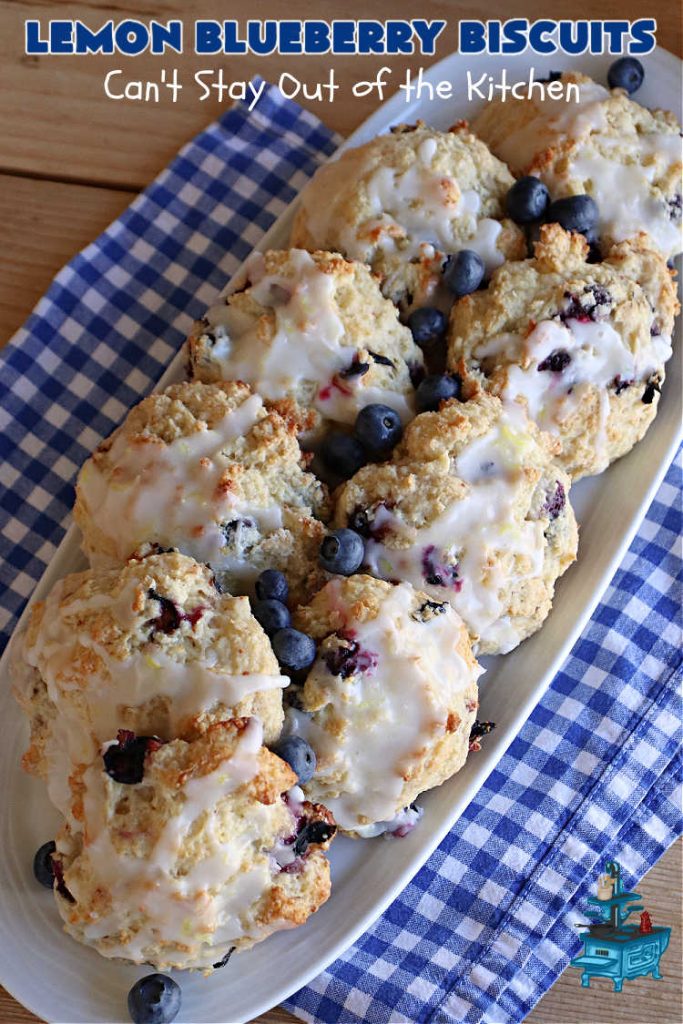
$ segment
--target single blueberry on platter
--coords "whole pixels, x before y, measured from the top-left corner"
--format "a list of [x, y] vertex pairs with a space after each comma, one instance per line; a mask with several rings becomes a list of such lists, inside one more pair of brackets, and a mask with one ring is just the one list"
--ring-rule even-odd
[[284, 603], [275, 599], [267, 599], [259, 601], [254, 601], [252, 605], [252, 609], [254, 616], [267, 634], [270, 635], [290, 625], [290, 614], [288, 609]]
[[330, 533], [322, 542], [319, 557], [320, 565], [326, 570], [332, 573], [348, 576], [358, 571], [364, 559], [365, 549], [363, 540], [359, 534], [347, 528], [341, 528]]
[[462, 380], [458, 374], [436, 374], [425, 377], [416, 391], [416, 406], [419, 413], [430, 411], [438, 411], [441, 403], [454, 398], [460, 400], [462, 389]]
[[145, 976], [133, 985], [128, 994], [128, 1008], [131, 1019], [135, 1024], [170, 1024], [176, 1017], [181, 1007], [181, 991], [179, 985], [168, 976], [158, 973]]
[[354, 436], [372, 459], [382, 459], [388, 456], [401, 439], [403, 431], [400, 418], [397, 411], [383, 404], [375, 403], [366, 406], [359, 412], [354, 425]]
[[290, 627], [278, 630], [271, 639], [272, 647], [280, 666], [289, 671], [302, 671], [310, 667], [316, 656], [316, 645], [314, 640], [307, 635]]
[[480, 255], [472, 250], [463, 249], [456, 253], [447, 257], [443, 270], [443, 281], [448, 288], [456, 298], [461, 298], [477, 290], [483, 281], [485, 272], [485, 267]]
[[289, 736], [280, 740], [272, 749], [274, 753], [289, 765], [297, 776], [300, 785], [307, 783], [314, 775], [316, 768], [316, 756], [314, 750], [306, 740], [299, 736]]
[[259, 600], [274, 600], [286, 602], [289, 594], [287, 581], [284, 575], [280, 570], [268, 569], [262, 572], [258, 578], [255, 587], [256, 595]]
[[516, 181], [508, 192], [506, 199], [506, 210], [510, 218], [518, 224], [528, 224], [538, 220], [543, 216], [550, 202], [550, 197], [547, 187], [537, 178], [533, 176], [526, 176]]
[[349, 479], [367, 463], [367, 453], [360, 441], [353, 437], [339, 432], [331, 432], [322, 442], [320, 453], [322, 459], [328, 469], [344, 479]]
[[55, 853], [56, 845], [54, 841], [48, 841], [39, 848], [36, 853], [33, 860], [33, 872], [36, 879], [39, 883], [47, 888], [52, 889], [55, 877], [52, 855]]
[[615, 61], [609, 68], [607, 77], [610, 88], [620, 88], [625, 90], [628, 94], [632, 94], [640, 88], [644, 79], [645, 72], [642, 63], [634, 57], [626, 56]]
[[429, 346], [439, 341], [445, 333], [447, 324], [447, 319], [445, 315], [440, 309], [432, 307], [422, 307], [413, 311], [408, 318], [408, 324], [415, 342], [421, 348]]
[[545, 220], [550, 223], [557, 222], [564, 229], [571, 232], [585, 234], [595, 228], [598, 222], [599, 214], [597, 205], [592, 197], [586, 194], [580, 194], [555, 200], [547, 209]]

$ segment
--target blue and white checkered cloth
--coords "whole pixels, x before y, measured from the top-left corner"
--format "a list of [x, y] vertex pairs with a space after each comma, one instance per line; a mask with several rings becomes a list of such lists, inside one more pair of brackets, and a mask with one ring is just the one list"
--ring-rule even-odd
[[[444, 1024], [457, 1021], [502, 1023], [522, 1020], [580, 947], [575, 927], [605, 857], [618, 857], [628, 885], [634, 884], [681, 832], [679, 681], [681, 676], [680, 634], [676, 623], [681, 596], [679, 468], [672, 467], [610, 589], [565, 665], [504, 758], [446, 840], [390, 909], [345, 955], [288, 1002], [291, 1011], [310, 1021]], [[4, 640], [63, 535], [72, 505], [74, 473], [100, 439], [112, 431], [130, 406], [149, 391], [185, 338], [188, 328], [338, 140], [321, 123], [270, 87], [253, 113], [238, 105], [191, 142], [129, 209], [60, 273], [27, 322], [0, 355], [0, 443], [2, 450], [0, 521], [3, 592], [0, 601]]]

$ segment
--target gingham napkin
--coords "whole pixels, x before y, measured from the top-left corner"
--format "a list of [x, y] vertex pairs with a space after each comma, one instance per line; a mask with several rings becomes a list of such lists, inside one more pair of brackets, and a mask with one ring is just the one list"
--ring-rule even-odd
[[[627, 885], [634, 885], [681, 831], [678, 684], [682, 670], [677, 616], [680, 605], [680, 475], [672, 467], [610, 589], [559, 675], [492, 776], [427, 865], [371, 930], [287, 1005], [300, 1017], [319, 1022], [520, 1022], [580, 948], [575, 927], [604, 857], [619, 857]], [[186, 146], [168, 169], [100, 237], [62, 270], [27, 322], [0, 356], [1, 542], [3, 592], [0, 601], [4, 639], [62, 537], [72, 505], [74, 476], [81, 462], [138, 399], [150, 389], [181, 344], [193, 319], [200, 315], [265, 230], [339, 141], [320, 122], [270, 87], [252, 114], [238, 105]]]

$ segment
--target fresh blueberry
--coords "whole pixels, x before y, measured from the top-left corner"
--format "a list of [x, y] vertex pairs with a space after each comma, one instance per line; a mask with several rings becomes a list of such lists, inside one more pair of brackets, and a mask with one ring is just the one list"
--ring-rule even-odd
[[286, 602], [289, 594], [287, 581], [283, 573], [277, 570], [267, 569], [260, 574], [255, 586], [256, 595], [259, 600], [274, 600]]
[[252, 609], [254, 616], [268, 635], [272, 635], [279, 630], [290, 626], [290, 614], [285, 604], [275, 599], [267, 599], [253, 602]]
[[371, 458], [380, 459], [389, 455], [402, 436], [402, 425], [398, 413], [393, 409], [385, 405], [375, 403], [366, 406], [359, 412], [354, 425], [354, 435], [356, 439], [363, 447]]
[[54, 871], [52, 859], [52, 855], [56, 849], [56, 845], [54, 841], [49, 841], [42, 845], [37, 851], [34, 857], [33, 864], [33, 870], [35, 878], [39, 883], [47, 888], [53, 889], [54, 875]]
[[644, 67], [635, 57], [626, 56], [615, 61], [609, 68], [607, 77], [610, 88], [621, 88], [631, 95], [641, 87], [644, 77]]
[[444, 265], [443, 274], [444, 283], [456, 298], [460, 298], [477, 290], [483, 281], [485, 270], [484, 262], [477, 253], [471, 250], [464, 249], [448, 257]]
[[348, 479], [367, 463], [366, 452], [362, 444], [355, 438], [345, 434], [333, 432], [326, 437], [322, 443], [320, 453], [323, 460], [328, 469], [344, 479]]
[[299, 671], [307, 669], [314, 662], [316, 655], [316, 647], [315, 642], [310, 636], [290, 627], [276, 631], [271, 640], [274, 653], [281, 667], [293, 671]]
[[434, 374], [426, 377], [419, 386], [416, 392], [416, 405], [418, 412], [438, 411], [441, 402], [454, 398], [461, 400], [462, 380], [458, 374]]
[[350, 576], [360, 568], [364, 558], [364, 542], [359, 534], [347, 528], [341, 528], [330, 533], [323, 541], [320, 548], [319, 561], [322, 567], [327, 571], [346, 576]]
[[584, 234], [592, 232], [597, 225], [599, 214], [597, 205], [591, 196], [584, 194], [580, 194], [556, 200], [548, 207], [545, 218], [548, 223], [558, 222], [561, 227], [568, 231]]
[[307, 783], [314, 775], [316, 768], [316, 755], [309, 743], [300, 736], [289, 736], [279, 741], [277, 745], [272, 748], [273, 752], [289, 765], [297, 776], [300, 785]]
[[445, 314], [439, 309], [432, 307], [422, 307], [413, 311], [408, 318], [408, 325], [412, 333], [413, 339], [419, 347], [424, 348], [434, 344], [442, 338], [446, 330], [447, 322]]
[[135, 1024], [168, 1024], [175, 1019], [180, 1009], [181, 1001], [181, 990], [178, 984], [168, 976], [158, 973], [144, 976], [133, 985], [128, 994], [128, 1008], [131, 1019]]
[[506, 209], [510, 218], [518, 224], [527, 224], [539, 220], [545, 212], [550, 202], [550, 196], [547, 188], [537, 177], [527, 176], [518, 180], [508, 191], [506, 201]]

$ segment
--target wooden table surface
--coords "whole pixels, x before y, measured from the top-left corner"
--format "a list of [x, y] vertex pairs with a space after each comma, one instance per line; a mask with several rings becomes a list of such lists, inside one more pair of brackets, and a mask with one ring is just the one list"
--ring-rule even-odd
[[[24, 55], [24, 19], [79, 18], [95, 29], [110, 18], [185, 18], [187, 39], [191, 20], [198, 18], [241, 18], [245, 6], [232, 0], [151, 0], [85, 0], [81, 3], [44, 0], [0, 0], [0, 342], [5, 342], [22, 323], [59, 268], [119, 214], [189, 138], [225, 109], [216, 98], [200, 103], [188, 88], [175, 105], [167, 98], [156, 104], [108, 100], [101, 83], [107, 70], [120, 66], [130, 78], [158, 80], [159, 69], [177, 67], [186, 82], [197, 69], [223, 66], [228, 80], [248, 79], [257, 72], [273, 81], [285, 69], [309, 83], [326, 80], [332, 60], [343, 97], [353, 81], [371, 76], [384, 63], [393, 69], [395, 81], [408, 67], [427, 66], [455, 48], [456, 23], [459, 18], [572, 16], [634, 19], [645, 15], [657, 18], [659, 42], [674, 53], [681, 55], [680, 5], [670, 0], [652, 0], [645, 11], [638, 0], [604, 0], [599, 4], [578, 0], [560, 10], [545, 0], [491, 4], [440, 0], [393, 0], [390, 6], [380, 0], [260, 0], [255, 17], [320, 18], [330, 21], [340, 16], [372, 18], [443, 18], [449, 20], [433, 58], [385, 57], [198, 57], [189, 52], [163, 57], [30, 57]], [[649, 874], [641, 889], [655, 922], [675, 925], [671, 946], [663, 962], [664, 980], [628, 982], [622, 994], [613, 994], [605, 983], [593, 982], [591, 990], [581, 990], [578, 972], [568, 970], [527, 1019], [535, 1024], [558, 1022], [645, 1022], [677, 1024], [682, 1020], [680, 918], [681, 844], [677, 844]], [[376, 107], [375, 98], [303, 103], [341, 133], [348, 134]], [[0, 1024], [37, 1021], [0, 988]], [[280, 1024], [294, 1019], [277, 1008], [259, 1019], [261, 1024]]]

